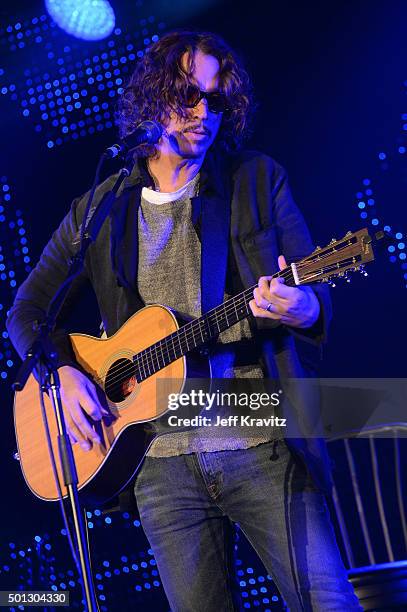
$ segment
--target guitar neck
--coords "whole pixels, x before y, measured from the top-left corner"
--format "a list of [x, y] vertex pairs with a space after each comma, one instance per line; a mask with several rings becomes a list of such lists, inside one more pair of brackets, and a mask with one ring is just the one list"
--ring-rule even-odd
[[[209, 311], [199, 318], [193, 320], [184, 325], [178, 330], [134, 356], [134, 364], [136, 368], [136, 379], [140, 382], [191, 351], [199, 348], [215, 339], [219, 334], [251, 314], [249, 303], [253, 298], [253, 294], [256, 284], [224, 302], [224, 303]], [[275, 274], [272, 278], [283, 276], [287, 285], [296, 285], [290, 267]]]
[[[175, 332], [137, 354], [133, 357], [132, 372], [129, 376], [135, 376], [139, 383], [194, 349], [198, 349], [217, 337], [220, 333], [251, 314], [249, 303], [253, 297], [254, 285], [198, 318], [191, 321]], [[288, 287], [319, 282], [329, 282], [332, 278], [344, 276], [349, 272], [362, 271], [364, 264], [373, 260], [372, 240], [366, 227], [353, 233], [349, 232], [340, 240], [333, 239], [325, 248], [318, 247], [309, 255], [275, 274], [271, 278], [283, 277]], [[377, 240], [384, 236], [382, 231], [376, 234]]]

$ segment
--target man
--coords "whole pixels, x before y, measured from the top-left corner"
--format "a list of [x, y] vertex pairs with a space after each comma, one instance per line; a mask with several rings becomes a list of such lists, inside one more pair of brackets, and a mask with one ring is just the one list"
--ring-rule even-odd
[[[154, 119], [165, 127], [158, 145], [141, 149], [135, 168], [119, 193], [111, 217], [88, 254], [82, 280], [89, 279], [96, 293], [105, 331], [110, 337], [133, 313], [147, 303], [162, 303], [195, 317], [222, 302], [224, 297], [259, 282], [249, 306], [255, 318], [243, 321], [221, 334], [211, 356], [213, 375], [257, 378], [263, 376], [304, 377], [294, 338], [319, 343], [324, 340], [329, 314], [329, 299], [324, 288], [290, 287], [268, 276], [289, 262], [307, 255], [312, 249], [307, 228], [291, 197], [284, 170], [266, 155], [236, 150], [246, 132], [251, 100], [248, 78], [232, 51], [219, 37], [206, 33], [169, 33], [151, 47], [135, 69], [119, 106], [118, 120], [122, 136], [132, 131], [141, 120]], [[158, 437], [150, 449], [136, 480], [135, 493], [143, 526], [154, 552], [164, 587], [173, 612], [207, 612], [234, 609], [228, 562], [227, 536], [231, 520], [237, 522], [261, 558], [291, 610], [360, 610], [342, 565], [325, 504], [322, 488], [329, 488], [324, 447], [316, 441], [285, 441], [273, 427], [254, 436], [247, 431], [234, 436], [198, 429], [192, 432], [176, 432]], [[87, 198], [78, 199], [44, 251], [39, 263], [19, 290], [8, 320], [9, 334], [22, 355], [33, 340], [32, 322], [41, 319], [74, 251]], [[103, 418], [93, 384], [76, 366], [67, 336], [60, 328], [53, 335], [59, 351], [63, 403], [71, 439], [85, 450], [100, 440], [84, 414], [96, 419]], [[95, 205], [112, 184], [112, 177], [97, 189]]]

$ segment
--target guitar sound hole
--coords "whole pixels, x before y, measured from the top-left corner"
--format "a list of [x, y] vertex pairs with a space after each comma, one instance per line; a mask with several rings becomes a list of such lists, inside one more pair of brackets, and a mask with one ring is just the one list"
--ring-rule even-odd
[[137, 383], [135, 375], [135, 366], [132, 360], [122, 358], [114, 362], [110, 367], [107, 373], [105, 381], [105, 392], [109, 400], [115, 403], [118, 403], [126, 399], [134, 389]]

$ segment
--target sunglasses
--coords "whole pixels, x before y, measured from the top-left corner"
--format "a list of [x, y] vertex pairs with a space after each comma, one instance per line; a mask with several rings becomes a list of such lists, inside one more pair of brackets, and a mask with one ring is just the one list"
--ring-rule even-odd
[[209, 111], [216, 114], [223, 113], [229, 110], [226, 95], [220, 92], [206, 92], [201, 90], [195, 86], [188, 86], [182, 100], [184, 106], [188, 108], [193, 108], [197, 106], [201, 99], [206, 99]]

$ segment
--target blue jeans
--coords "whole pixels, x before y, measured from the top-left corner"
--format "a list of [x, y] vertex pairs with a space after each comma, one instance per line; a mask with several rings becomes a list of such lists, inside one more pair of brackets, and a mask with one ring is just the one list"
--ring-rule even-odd
[[228, 540], [228, 519], [238, 523], [276, 584], [290, 611], [340, 612], [362, 610], [348, 580], [338, 549], [323, 494], [317, 490], [302, 463], [294, 458], [283, 441], [260, 444], [250, 449], [184, 455], [166, 458], [147, 458], [136, 480], [135, 492], [142, 524], [155, 556], [162, 582], [173, 612], [228, 612], [236, 609], [232, 595]]

